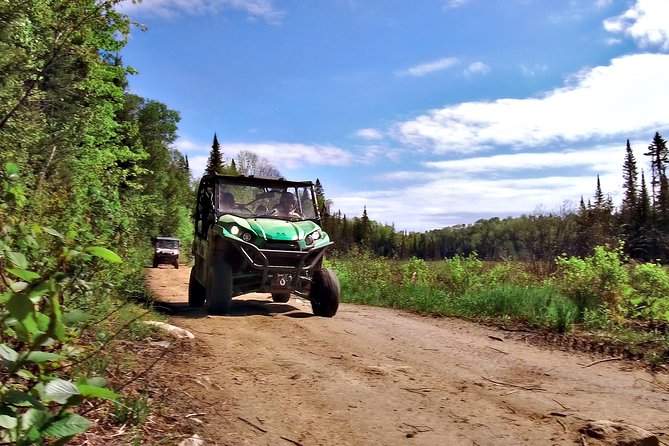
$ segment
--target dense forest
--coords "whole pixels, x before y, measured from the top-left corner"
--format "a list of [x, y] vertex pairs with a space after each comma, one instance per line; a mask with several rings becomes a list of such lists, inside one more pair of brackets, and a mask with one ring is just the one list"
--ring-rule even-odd
[[[623, 201], [619, 207], [614, 206], [612, 199], [603, 192], [598, 177], [593, 179], [594, 196], [586, 200], [582, 197], [578, 208], [564, 208], [558, 212], [503, 218], [480, 219], [473, 224], [452, 226], [421, 233], [398, 231], [391, 225], [380, 224], [371, 220], [365, 208], [361, 217], [348, 218], [339, 211], [327, 214], [323, 225], [341, 250], [345, 250], [358, 246], [384, 257], [404, 259], [415, 257], [428, 260], [450, 258], [456, 255], [468, 255], [475, 252], [480, 258], [488, 260], [551, 260], [560, 255], [586, 256], [592, 253], [594, 247], [606, 244], [616, 246], [623, 241], [625, 253], [634, 259], [667, 261], [669, 257], [669, 183], [667, 179], [666, 166], [669, 156], [666, 140], [656, 132], [644, 154], [650, 158], [651, 180], [648, 186], [643, 170], [640, 174], [635, 157], [628, 139], [622, 166]], [[332, 209], [336, 203], [329, 203], [319, 181], [317, 187], [324, 210]]]

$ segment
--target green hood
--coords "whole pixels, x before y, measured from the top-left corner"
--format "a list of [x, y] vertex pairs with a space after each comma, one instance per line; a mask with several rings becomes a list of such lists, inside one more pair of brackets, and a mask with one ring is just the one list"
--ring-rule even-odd
[[317, 224], [310, 220], [298, 221], [288, 221], [279, 219], [265, 218], [251, 218], [247, 219], [228, 214], [219, 217], [219, 223], [225, 227], [229, 227], [233, 224], [254, 233], [256, 236], [265, 240], [290, 241], [301, 241], [309, 234], [315, 230], [320, 228]]

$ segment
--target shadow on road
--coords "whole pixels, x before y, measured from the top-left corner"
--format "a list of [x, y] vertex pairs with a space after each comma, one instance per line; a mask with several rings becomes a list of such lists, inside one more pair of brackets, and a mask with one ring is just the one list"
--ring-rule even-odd
[[[237, 300], [233, 299], [231, 303], [230, 313], [222, 316], [229, 317], [250, 316], [254, 315], [269, 316], [280, 315], [295, 318], [307, 318], [315, 316], [312, 313], [304, 311], [288, 303], [275, 303], [269, 300], [251, 299], [243, 299]], [[157, 311], [173, 317], [196, 318], [201, 318], [209, 316], [205, 307], [191, 307], [185, 302], [174, 302], [154, 301], [153, 308]]]

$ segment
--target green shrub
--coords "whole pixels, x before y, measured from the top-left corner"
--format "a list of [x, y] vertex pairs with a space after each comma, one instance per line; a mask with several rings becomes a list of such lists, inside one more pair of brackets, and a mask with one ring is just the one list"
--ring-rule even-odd
[[[0, 442], [25, 445], [51, 443], [63, 444], [72, 437], [85, 431], [91, 425], [90, 421], [70, 410], [90, 398], [116, 399], [118, 395], [107, 389], [103, 378], [87, 376], [70, 379], [63, 369], [71, 362], [79, 359], [82, 352], [74, 343], [76, 332], [70, 325], [86, 318], [84, 313], [66, 313], [63, 304], [70, 293], [91, 288], [88, 279], [95, 274], [98, 259], [116, 263], [122, 260], [114, 253], [100, 246], [78, 246], [54, 230], [18, 220], [24, 202], [22, 188], [17, 185], [18, 169], [9, 163], [4, 173], [0, 198], [0, 215], [9, 215], [5, 221], [0, 221], [5, 238], [0, 239], [0, 331], [0, 357], [2, 361], [0, 388]], [[60, 254], [57, 259], [50, 259], [44, 244], [60, 246]]]
[[659, 320], [669, 322], [669, 276], [666, 271], [661, 265], [653, 263], [637, 264], [632, 273], [631, 282], [633, 290], [629, 299], [626, 303], [629, 317], [640, 318], [648, 320]]
[[605, 305], [610, 309], [613, 315], [617, 315], [621, 303], [631, 290], [628, 275], [623, 264], [622, 244], [613, 250], [608, 246], [600, 246], [594, 248], [594, 255], [584, 258], [560, 256], [555, 260], [558, 268], [554, 282], [565, 295], [573, 300], [579, 310], [580, 317], [582, 318], [586, 309], [593, 309]]
[[482, 283], [481, 276], [483, 269], [483, 262], [478, 258], [475, 252], [466, 257], [457, 255], [450, 259], [445, 259], [437, 272], [436, 280], [445, 288], [446, 292], [452, 295], [461, 295], [468, 291], [477, 287]]

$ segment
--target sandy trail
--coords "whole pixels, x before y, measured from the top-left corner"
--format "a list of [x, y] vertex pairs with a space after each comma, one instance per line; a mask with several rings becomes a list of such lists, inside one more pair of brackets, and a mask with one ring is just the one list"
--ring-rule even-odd
[[656, 434], [665, 444], [669, 443], [669, 377], [665, 374], [651, 374], [629, 362], [611, 361], [588, 365], [603, 357], [550, 349], [526, 343], [520, 335], [455, 319], [426, 318], [392, 310], [342, 304], [337, 315], [331, 319], [312, 317], [310, 302], [294, 297], [286, 304], [275, 304], [268, 295], [253, 294], [234, 299], [231, 315], [210, 317], [203, 310], [187, 308], [188, 268], [161, 267], [149, 270], [149, 285], [172, 314], [170, 322], [196, 334], [190, 350], [180, 352], [176, 360], [163, 366], [163, 372], [183, 387], [184, 398], [197, 402], [199, 425], [196, 430], [208, 444], [250, 445], [557, 445], [582, 444], [578, 429], [585, 421], [605, 419], [633, 424]]

